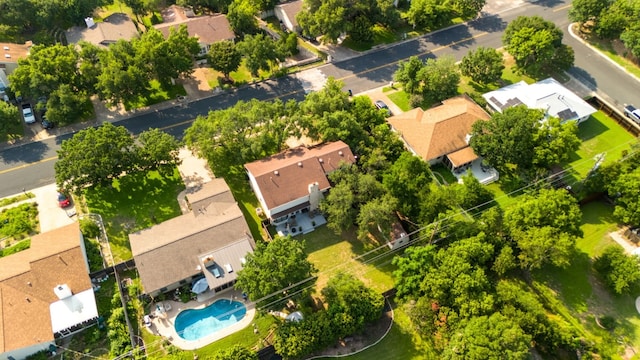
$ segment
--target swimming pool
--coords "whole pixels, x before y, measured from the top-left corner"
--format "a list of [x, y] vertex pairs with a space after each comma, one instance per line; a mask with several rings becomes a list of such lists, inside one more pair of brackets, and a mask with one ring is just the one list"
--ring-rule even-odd
[[221, 299], [216, 301], [203, 309], [191, 309], [180, 312], [176, 318], [174, 326], [177, 333], [180, 337], [186, 340], [197, 340], [236, 323], [242, 319], [246, 313], [246, 308], [242, 303], [225, 299]]

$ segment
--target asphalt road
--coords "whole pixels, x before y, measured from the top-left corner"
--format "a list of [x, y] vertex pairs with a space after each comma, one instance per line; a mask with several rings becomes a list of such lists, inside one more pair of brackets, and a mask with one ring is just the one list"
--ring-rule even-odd
[[[500, 14], [485, 16], [465, 24], [436, 32], [426, 36], [385, 47], [356, 58], [317, 67], [327, 77], [331, 76], [344, 82], [346, 88], [358, 93], [388, 84], [399, 62], [413, 56], [424, 58], [449, 54], [460, 60], [468, 51], [480, 46], [497, 48], [502, 46], [501, 37], [508, 22], [521, 15], [538, 15], [555, 23], [565, 31], [564, 42], [574, 48], [576, 61], [570, 73], [589, 85], [593, 90], [608, 95], [609, 99], [619, 104], [632, 103], [639, 105], [640, 83], [570, 36], [567, 31], [569, 21], [567, 17], [570, 1], [545, 0], [534, 3], [528, 3]], [[304, 99], [303, 84], [293, 75], [242, 88], [191, 103], [185, 107], [177, 107], [136, 116], [117, 122], [135, 134], [153, 127], [162, 129], [180, 138], [184, 131], [198, 115], [205, 115], [211, 110], [226, 108], [241, 100]], [[54, 178], [53, 166], [57, 150], [61, 141], [71, 136], [71, 134], [52, 139], [27, 144], [0, 152], [0, 198], [53, 182]]]

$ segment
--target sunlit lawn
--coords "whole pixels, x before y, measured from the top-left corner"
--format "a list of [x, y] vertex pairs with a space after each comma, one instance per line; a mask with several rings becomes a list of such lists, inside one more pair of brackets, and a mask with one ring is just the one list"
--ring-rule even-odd
[[362, 243], [354, 238], [352, 234], [348, 233], [344, 236], [336, 236], [327, 226], [323, 226], [310, 233], [297, 237], [305, 240], [309, 260], [319, 269], [317, 289], [322, 289], [330, 277], [340, 271], [350, 273], [361, 280], [369, 287], [379, 292], [383, 292], [393, 288], [392, 272], [394, 268], [390, 263], [393, 253], [386, 247], [366, 255], [362, 255], [367, 251]]
[[572, 170], [572, 172], [582, 178], [587, 174], [596, 162], [595, 156], [599, 154], [605, 154], [604, 164], [619, 160], [622, 156], [623, 151], [630, 149], [630, 144], [635, 141], [634, 136], [629, 133], [612, 119], [602, 112], [598, 111], [587, 120], [579, 125], [578, 135], [582, 142], [579, 149], [570, 157], [568, 165]]
[[407, 111], [411, 110], [410, 101], [410, 94], [407, 93], [401, 90], [394, 92], [387, 95], [389, 99], [403, 111]]
[[101, 215], [104, 221], [115, 263], [130, 259], [132, 255], [128, 238], [128, 234], [151, 226], [182, 214], [176, 197], [185, 187], [176, 167], [170, 176], [162, 176], [156, 171], [145, 173], [134, 173], [113, 181], [113, 187], [100, 187], [90, 188], [85, 191], [85, 197], [89, 212]]
[[186, 91], [182, 85], [178, 84], [174, 85], [163, 86], [156, 79], [150, 81], [147, 94], [143, 94], [135, 97], [124, 99], [123, 104], [126, 110], [136, 109], [148, 106], [169, 100], [176, 99], [178, 95], [184, 96], [186, 95]]

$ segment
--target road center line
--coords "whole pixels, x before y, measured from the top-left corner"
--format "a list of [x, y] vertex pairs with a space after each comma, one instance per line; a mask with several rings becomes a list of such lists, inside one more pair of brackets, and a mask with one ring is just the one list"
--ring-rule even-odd
[[565, 5], [557, 8], [555, 8], [551, 11], [556, 12], [561, 11], [568, 8], [572, 7], [572, 4], [567, 4], [569, 5]]
[[23, 164], [19, 166], [3, 170], [0, 170], [0, 174], [2, 174], [21, 169], [31, 166], [50, 161], [55, 160], [59, 157], [56, 156], [44, 159], [32, 163], [24, 164]]

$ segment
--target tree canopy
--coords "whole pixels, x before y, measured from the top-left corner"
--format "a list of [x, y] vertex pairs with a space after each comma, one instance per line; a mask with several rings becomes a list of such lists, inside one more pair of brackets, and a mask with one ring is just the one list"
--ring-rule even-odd
[[290, 236], [284, 237], [278, 236], [267, 243], [259, 241], [254, 252], [246, 255], [246, 263], [242, 270], [238, 271], [237, 281], [235, 287], [247, 293], [250, 299], [264, 306], [279, 308], [283, 305], [277, 301], [289, 294], [300, 297], [299, 291], [307, 287], [315, 281], [314, 275], [317, 271], [313, 265], [308, 261], [305, 251], [304, 241], [294, 239]]
[[507, 51], [514, 57], [517, 67], [523, 72], [534, 75], [538, 75], [555, 71], [562, 71], [567, 70], [574, 64], [574, 54], [573, 49], [566, 45], [562, 44], [563, 33], [553, 22], [547, 21], [538, 16], [520, 16], [508, 24], [503, 37], [503, 43]]
[[615, 293], [619, 295], [627, 293], [632, 294], [639, 289], [640, 275], [640, 257], [636, 256], [630, 256], [625, 253], [623, 248], [616, 245], [607, 247], [600, 256], [597, 257], [593, 264], [594, 268], [600, 275], [603, 279], [606, 285]]
[[9, 103], [4, 101], [0, 101], [0, 134], [6, 134], [13, 127], [21, 123], [21, 119], [19, 109], [15, 106]]
[[496, 82], [501, 78], [504, 67], [503, 55], [493, 48], [481, 47], [471, 51], [464, 56], [460, 64], [460, 69], [462, 74], [469, 77], [474, 81], [483, 84], [487, 84]]
[[242, 56], [237, 49], [235, 43], [232, 41], [220, 41], [212, 44], [209, 50], [208, 57], [208, 62], [213, 69], [222, 72], [226, 79], [229, 79], [229, 74], [239, 68], [242, 60]]
[[507, 171], [508, 167], [513, 166], [522, 174], [534, 174], [568, 159], [571, 153], [577, 149], [580, 144], [577, 134], [577, 125], [571, 121], [561, 124], [558, 118], [544, 118], [544, 112], [537, 109], [528, 109], [525, 105], [506, 108], [501, 112], [494, 112], [489, 121], [476, 121], [472, 127], [470, 145], [476, 153], [481, 155], [487, 163], [501, 171]]

